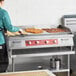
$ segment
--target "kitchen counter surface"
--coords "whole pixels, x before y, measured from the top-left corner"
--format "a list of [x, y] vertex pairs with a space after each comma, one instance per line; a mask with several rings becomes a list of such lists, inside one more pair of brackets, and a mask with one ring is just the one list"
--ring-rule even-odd
[[28, 71], [16, 72], [5, 73], [1, 73], [0, 76], [55, 76], [51, 71], [47, 70], [34, 70], [32, 71]]

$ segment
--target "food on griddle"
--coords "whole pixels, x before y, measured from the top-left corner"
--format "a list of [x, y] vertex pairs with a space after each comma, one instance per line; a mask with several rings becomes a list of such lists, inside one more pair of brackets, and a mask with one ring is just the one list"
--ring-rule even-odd
[[68, 28], [64, 26], [60, 25], [59, 24], [57, 28], [55, 28], [43, 29], [44, 30], [47, 32], [52, 33], [65, 32], [70, 32], [72, 31]]
[[28, 28], [24, 30], [27, 31], [25, 32], [37, 34], [42, 33], [43, 33], [43, 30], [41, 29], [32, 28]]
[[46, 32], [53, 33], [64, 32], [66, 31], [64, 29], [56, 28], [52, 28], [50, 29], [42, 29], [45, 30]]

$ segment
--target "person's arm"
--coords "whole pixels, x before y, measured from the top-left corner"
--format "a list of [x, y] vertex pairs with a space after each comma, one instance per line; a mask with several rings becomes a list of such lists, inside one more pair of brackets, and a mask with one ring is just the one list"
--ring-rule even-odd
[[4, 11], [3, 22], [4, 27], [9, 31], [11, 32], [15, 32], [20, 31], [20, 28], [18, 27], [12, 26], [11, 22], [10, 17], [7, 11]]

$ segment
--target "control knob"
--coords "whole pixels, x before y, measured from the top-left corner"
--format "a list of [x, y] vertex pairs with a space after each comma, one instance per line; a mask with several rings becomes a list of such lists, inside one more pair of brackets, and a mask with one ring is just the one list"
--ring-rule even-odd
[[46, 44], [50, 43], [48, 42], [50, 41], [45, 41]]
[[39, 44], [41, 42], [37, 41], [36, 40], [36, 44]]
[[57, 40], [54, 40], [53, 43], [57, 43]]
[[32, 42], [30, 41], [28, 41], [28, 44], [32, 44]]

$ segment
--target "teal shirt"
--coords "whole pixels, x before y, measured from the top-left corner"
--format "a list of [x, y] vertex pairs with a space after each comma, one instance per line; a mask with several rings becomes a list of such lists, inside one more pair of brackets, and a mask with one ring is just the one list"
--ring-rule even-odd
[[[8, 31], [12, 32], [16, 32], [19, 31], [20, 28], [18, 27], [12, 26], [11, 21], [9, 15], [7, 11], [1, 8], [0, 9], [0, 26], [1, 28], [5, 27]], [[0, 32], [0, 45], [4, 44], [5, 42], [4, 36], [3, 35], [1, 31]]]

